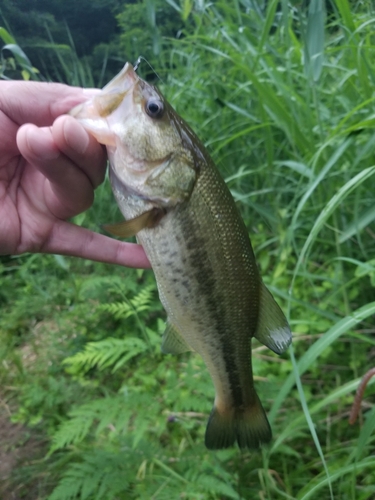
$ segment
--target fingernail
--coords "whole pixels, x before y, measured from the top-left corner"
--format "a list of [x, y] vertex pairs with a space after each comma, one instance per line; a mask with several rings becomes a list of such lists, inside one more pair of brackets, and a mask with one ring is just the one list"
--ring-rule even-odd
[[90, 141], [88, 133], [86, 132], [80, 124], [75, 121], [70, 120], [64, 124], [64, 136], [67, 143], [74, 151], [81, 155], [86, 151]]

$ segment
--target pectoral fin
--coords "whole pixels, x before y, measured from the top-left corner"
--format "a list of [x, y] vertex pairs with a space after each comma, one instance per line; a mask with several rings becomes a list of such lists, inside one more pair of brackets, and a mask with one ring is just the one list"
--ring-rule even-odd
[[104, 225], [103, 227], [105, 230], [113, 235], [118, 236], [123, 238], [127, 238], [135, 235], [143, 229], [155, 227], [166, 213], [164, 209], [154, 208], [132, 219], [115, 224]]
[[164, 354], [179, 354], [188, 351], [192, 350], [185, 341], [181, 335], [173, 325], [167, 320], [166, 328], [163, 335], [162, 344], [161, 349]]
[[261, 283], [260, 290], [260, 297], [259, 314], [257, 328], [254, 335], [259, 341], [277, 354], [281, 354], [288, 348], [292, 341], [292, 337], [289, 325], [283, 313], [270, 292], [263, 283]]

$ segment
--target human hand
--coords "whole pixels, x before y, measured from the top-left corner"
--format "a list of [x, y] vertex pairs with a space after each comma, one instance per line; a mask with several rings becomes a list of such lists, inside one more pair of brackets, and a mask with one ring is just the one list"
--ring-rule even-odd
[[112, 239], [65, 221], [90, 207], [94, 198], [94, 190], [104, 179], [106, 164], [105, 149], [73, 118], [63, 114], [90, 96], [83, 89], [71, 87], [62, 84], [14, 81], [0, 81], [0, 255], [36, 252], [62, 254], [133, 267], [151, 267], [141, 246]]

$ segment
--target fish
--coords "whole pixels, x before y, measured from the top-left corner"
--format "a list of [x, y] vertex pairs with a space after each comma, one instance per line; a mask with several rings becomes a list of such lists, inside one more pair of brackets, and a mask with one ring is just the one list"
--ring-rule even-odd
[[251, 358], [251, 345], [253, 336], [277, 354], [282, 354], [292, 341], [291, 331], [285, 316], [260, 277], [248, 232], [231, 193], [202, 142], [164, 97], [158, 88], [143, 80], [127, 62], [121, 72], [90, 100], [75, 107], [70, 113], [102, 144], [106, 145], [109, 162], [109, 175], [114, 196], [126, 221], [107, 226], [108, 232], [125, 238], [135, 235], [145, 251], [155, 274], [160, 299], [167, 314], [166, 328], [162, 340], [162, 353], [178, 354], [192, 350], [201, 355], [212, 379], [215, 390], [215, 399], [205, 433], [205, 446], [212, 451], [237, 445], [242, 449], [257, 450], [272, 440], [271, 427], [254, 386]]

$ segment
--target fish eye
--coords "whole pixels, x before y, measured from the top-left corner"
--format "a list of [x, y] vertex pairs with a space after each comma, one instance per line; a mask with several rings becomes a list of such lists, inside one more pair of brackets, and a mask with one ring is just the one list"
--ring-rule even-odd
[[152, 98], [151, 98], [147, 101], [145, 109], [148, 115], [152, 118], [161, 118], [163, 114], [164, 110], [164, 106], [162, 101], [158, 99]]

